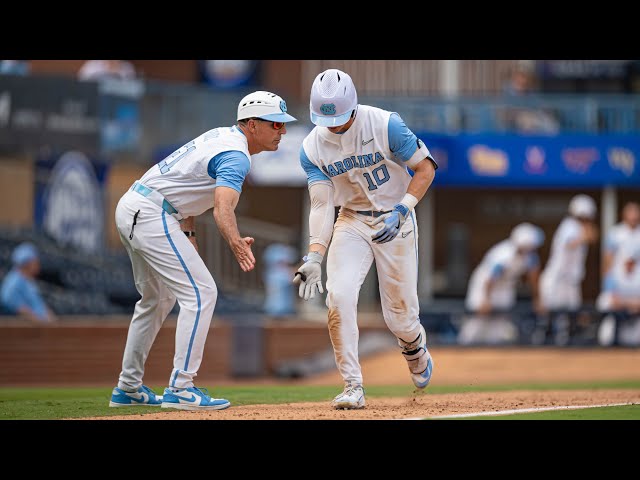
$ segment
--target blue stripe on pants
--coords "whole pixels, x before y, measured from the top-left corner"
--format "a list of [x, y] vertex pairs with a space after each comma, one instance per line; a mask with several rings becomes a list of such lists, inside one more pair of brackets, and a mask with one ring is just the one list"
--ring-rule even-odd
[[[187, 371], [192, 347], [200, 316], [201, 306], [200, 294], [194, 280], [176, 247], [168, 231], [166, 220], [166, 212], [162, 211], [162, 217], [165, 233], [173, 250], [178, 258], [195, 291], [197, 300], [197, 313], [188, 348], [185, 362], [183, 370]], [[177, 370], [172, 380], [171, 385], [173, 388], [178, 374]]]

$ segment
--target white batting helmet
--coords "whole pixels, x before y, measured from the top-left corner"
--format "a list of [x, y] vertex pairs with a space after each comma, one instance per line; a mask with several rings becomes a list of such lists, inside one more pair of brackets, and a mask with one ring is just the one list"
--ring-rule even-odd
[[312, 85], [310, 99], [310, 116], [312, 123], [319, 126], [330, 127], [334, 127], [343, 125], [348, 122], [352, 112], [357, 106], [358, 102], [356, 89], [350, 76], [344, 72], [336, 69], [329, 69], [317, 75]]
[[237, 121], [250, 118], [258, 118], [271, 121], [282, 122], [287, 122], [296, 121], [296, 118], [288, 114], [286, 103], [281, 97], [273, 93], [265, 91], [256, 91], [246, 96], [239, 102], [237, 116]]
[[583, 194], [578, 194], [572, 198], [569, 204], [568, 211], [571, 215], [578, 217], [585, 218], [594, 219], [597, 211], [597, 208], [594, 200], [590, 196]]
[[518, 248], [529, 250], [537, 249], [543, 245], [545, 237], [544, 232], [538, 227], [530, 223], [525, 223], [518, 224], [511, 232], [510, 238]]

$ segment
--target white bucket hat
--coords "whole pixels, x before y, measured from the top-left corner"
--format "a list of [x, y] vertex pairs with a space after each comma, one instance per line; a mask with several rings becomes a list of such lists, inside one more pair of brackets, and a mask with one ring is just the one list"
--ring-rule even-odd
[[585, 218], [594, 219], [597, 211], [597, 208], [594, 200], [590, 196], [583, 194], [578, 194], [571, 199], [568, 209], [568, 212], [572, 215], [579, 217]]
[[346, 73], [336, 69], [328, 69], [317, 76], [312, 85], [310, 99], [310, 116], [312, 123], [319, 126], [330, 127], [334, 127], [343, 125], [349, 121], [352, 111], [358, 106], [357, 93], [351, 77]]

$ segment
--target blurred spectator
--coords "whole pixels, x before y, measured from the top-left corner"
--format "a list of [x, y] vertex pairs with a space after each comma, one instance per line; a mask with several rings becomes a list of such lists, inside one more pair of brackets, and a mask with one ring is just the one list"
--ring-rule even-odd
[[108, 78], [126, 80], [136, 78], [136, 72], [134, 66], [130, 62], [123, 60], [87, 60], [82, 66], [78, 72], [78, 79], [90, 81], [104, 79]]
[[[523, 106], [514, 106], [506, 110], [506, 125], [508, 129], [525, 134], [557, 134], [559, 131], [559, 122], [551, 112], [545, 111], [540, 109]], [[530, 68], [519, 66], [513, 69], [508, 80], [503, 87], [503, 94], [510, 97], [522, 97], [534, 93], [532, 72]]]
[[30, 71], [30, 66], [28, 60], [0, 60], [0, 74], [26, 75], [28, 75]]
[[540, 262], [537, 251], [544, 243], [544, 234], [540, 228], [529, 223], [521, 223], [512, 230], [510, 237], [493, 246], [487, 253], [471, 275], [465, 305], [471, 315], [467, 316], [458, 334], [458, 342], [462, 344], [496, 344], [514, 342], [517, 338], [517, 331], [508, 312], [515, 306], [517, 285], [520, 278], [526, 274], [532, 291], [534, 309], [538, 310], [539, 300], [537, 284], [540, 270]]
[[603, 290], [596, 301], [597, 309], [603, 312], [612, 312], [603, 319], [598, 330], [598, 341], [601, 345], [606, 346], [616, 343], [627, 346], [640, 346], [640, 242], [635, 239], [629, 239], [621, 246], [608, 275]]
[[9, 313], [21, 316], [35, 323], [51, 323], [56, 320], [55, 316], [46, 305], [40, 293], [35, 280], [40, 272], [40, 262], [37, 250], [31, 243], [23, 243], [16, 247], [12, 254], [13, 268], [4, 279], [0, 291], [0, 300], [3, 306]]
[[263, 280], [265, 287], [265, 298], [264, 309], [267, 314], [273, 316], [284, 316], [296, 314], [295, 302], [296, 288], [291, 279], [295, 272], [294, 262], [297, 260], [296, 250], [291, 247], [280, 243], [275, 243], [268, 246], [264, 251], [263, 258], [265, 265], [263, 276]]
[[566, 312], [575, 312], [582, 306], [582, 283], [585, 273], [585, 265], [589, 244], [595, 244], [598, 238], [598, 231], [595, 221], [597, 209], [595, 201], [589, 195], [579, 194], [571, 199], [568, 209], [568, 214], [561, 222], [553, 237], [549, 258], [540, 276], [540, 297], [543, 310], [549, 312], [552, 316], [549, 320], [549, 328], [556, 334], [556, 343], [563, 344], [568, 341], [570, 334], [570, 319]]
[[614, 258], [619, 249], [622, 244], [627, 242], [630, 238], [635, 238], [636, 243], [640, 243], [640, 204], [630, 201], [625, 204], [622, 211], [622, 221], [611, 228], [605, 239], [604, 251], [602, 269], [602, 277], [604, 281], [608, 272], [613, 264]]

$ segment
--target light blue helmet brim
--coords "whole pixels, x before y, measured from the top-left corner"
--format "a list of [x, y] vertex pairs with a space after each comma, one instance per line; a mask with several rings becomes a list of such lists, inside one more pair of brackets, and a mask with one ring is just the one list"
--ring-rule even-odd
[[296, 121], [298, 120], [294, 117], [286, 113], [279, 113], [275, 114], [271, 114], [265, 115], [258, 117], [264, 120], [279, 122], [283, 122], [287, 123], [288, 122]]
[[348, 122], [352, 113], [352, 109], [346, 113], [336, 116], [320, 116], [312, 112], [310, 114], [311, 122], [318, 126], [329, 127], [334, 127], [341, 126]]

